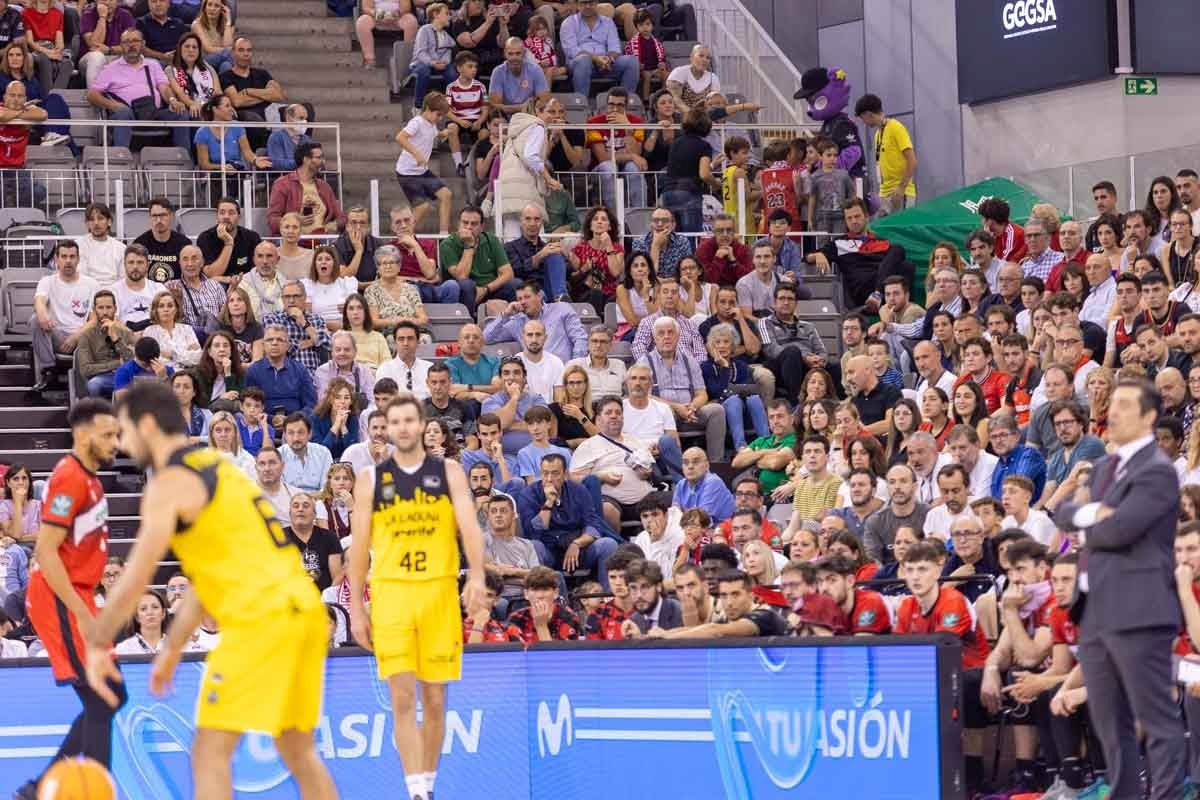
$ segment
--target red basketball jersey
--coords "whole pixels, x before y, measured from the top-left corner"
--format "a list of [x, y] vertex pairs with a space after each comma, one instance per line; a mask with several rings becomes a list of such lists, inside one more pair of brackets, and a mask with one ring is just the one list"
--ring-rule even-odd
[[772, 212], [779, 209], [785, 210], [790, 214], [792, 221], [791, 231], [798, 232], [804, 229], [798, 208], [795, 185], [795, 171], [784, 160], [769, 165], [760, 172], [762, 215], [761, 213], [760, 233], [767, 234], [768, 218]]
[[58, 463], [48, 481], [41, 517], [43, 523], [66, 529], [67, 535], [58, 551], [73, 585], [92, 591], [100, 582], [107, 557], [108, 525], [108, 510], [103, 488], [97, 476], [85, 468], [73, 454], [69, 454]]

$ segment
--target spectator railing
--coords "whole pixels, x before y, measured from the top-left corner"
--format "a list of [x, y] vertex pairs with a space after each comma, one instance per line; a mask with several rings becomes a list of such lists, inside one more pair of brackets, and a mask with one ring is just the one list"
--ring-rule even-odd
[[[112, 149], [111, 128], [131, 128], [135, 131], [158, 131], [183, 127], [195, 130], [203, 127], [277, 130], [280, 124], [259, 122], [151, 121], [48, 119], [37, 126], [57, 125], [99, 129], [100, 151], [94, 160], [84, 161], [83, 156], [55, 159], [68, 148], [55, 146], [49, 154], [32, 145], [28, 150], [25, 167], [0, 169], [0, 207], [40, 208], [52, 219], [52, 210], [82, 206], [98, 197], [117, 205], [116, 182], [122, 180], [121, 197], [134, 207], [157, 195], [165, 195], [182, 206], [213, 207], [220, 196], [239, 196], [249, 185], [250, 193], [239, 198], [245, 203], [250, 204], [255, 189], [259, 191], [265, 203], [272, 181], [290, 170], [258, 169], [251, 164], [241, 171], [201, 170], [190, 158], [177, 169], [163, 161], [145, 165], [138, 161], [116, 160]], [[326, 152], [333, 151], [333, 168], [323, 173], [343, 202], [343, 183], [338, 177], [342, 171], [340, 124], [314, 122], [309, 125], [319, 142], [319, 131], [332, 130], [333, 142], [322, 142]], [[226, 162], [225, 142], [222, 136], [217, 153], [222, 164]]]
[[1045, 201], [1053, 204], [1065, 215], [1075, 218], [1087, 218], [1095, 215], [1091, 186], [1101, 181], [1110, 181], [1116, 186], [1118, 197], [1124, 201], [1126, 209], [1144, 208], [1151, 181], [1159, 175], [1172, 179], [1181, 168], [1193, 168], [1200, 160], [1200, 143], [1185, 146], [1047, 168], [1010, 175], [1010, 179], [1028, 188]]
[[807, 124], [806, 105], [793, 99], [792, 94], [800, 85], [801, 73], [740, 0], [691, 0], [697, 13], [699, 41], [708, 46], [713, 56], [714, 71], [720, 76], [723, 94], [740, 93], [763, 107], [759, 117], [761, 121], [778, 125]]

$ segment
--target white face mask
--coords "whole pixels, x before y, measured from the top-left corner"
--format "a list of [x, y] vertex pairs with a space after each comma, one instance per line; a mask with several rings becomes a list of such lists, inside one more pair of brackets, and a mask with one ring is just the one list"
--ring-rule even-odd
[[308, 130], [307, 121], [297, 121], [289, 126], [291, 131], [297, 136], [302, 136], [306, 134]]

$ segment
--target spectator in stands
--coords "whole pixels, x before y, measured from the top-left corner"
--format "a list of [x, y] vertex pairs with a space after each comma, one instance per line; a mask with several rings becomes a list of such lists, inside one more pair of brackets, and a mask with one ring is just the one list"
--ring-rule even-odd
[[487, 90], [481, 82], [476, 79], [479, 64], [478, 57], [470, 51], [461, 51], [453, 60], [458, 79], [447, 83], [446, 91], [449, 107], [447, 114], [446, 135], [453, 163], [460, 176], [465, 175], [466, 156], [478, 139], [488, 136], [489, 112]]
[[541, 238], [545, 213], [537, 204], [528, 204], [521, 211], [521, 236], [505, 243], [506, 254], [517, 278], [526, 282], [535, 282], [545, 287], [547, 298], [552, 302], [569, 299], [566, 281], [566, 264], [560, 239], [555, 239], [548, 242]]
[[923, 531], [928, 507], [917, 500], [916, 491], [916, 476], [914, 470], [906, 464], [896, 464], [889, 469], [886, 476], [889, 500], [883, 508], [866, 519], [862, 541], [867, 557], [883, 564], [893, 561], [892, 544], [898, 527], [909, 527], [917, 531]]
[[844, 205], [847, 201], [855, 196], [855, 185], [848, 172], [838, 167], [839, 144], [831, 140], [822, 138], [815, 145], [821, 157], [820, 165], [810, 174], [809, 183], [807, 217], [809, 229], [837, 234], [845, 233]]
[[[148, 0], [146, 6], [148, 11], [136, 20], [136, 27], [143, 34], [145, 41], [144, 53], [148, 57], [158, 61], [167, 69], [178, 52], [181, 38], [190, 31], [187, 25], [177, 16], [171, 14], [170, 0]], [[211, 74], [216, 79], [216, 71]]]
[[572, 359], [566, 363], [566, 367], [579, 366], [586, 372], [592, 398], [601, 398], [609, 394], [620, 396], [623, 390], [625, 375], [625, 364], [621, 359], [609, 357], [612, 344], [612, 334], [602, 323], [591, 327], [588, 333], [586, 356]]
[[254, 457], [264, 445], [273, 446], [275, 431], [265, 416], [265, 395], [261, 387], [246, 387], [242, 392], [241, 411], [235, 415], [238, 429], [238, 436], [241, 446]]
[[85, 86], [91, 89], [104, 66], [127, 52], [127, 43], [124, 39], [124, 31], [135, 29], [136, 23], [130, 10], [114, 0], [102, 0], [83, 9], [80, 22], [81, 44], [86, 52], [78, 61], [79, 70], [84, 74]]
[[[135, 243], [145, 249], [148, 262], [142, 270], [140, 289], [145, 285], [153, 287], [180, 276], [179, 257], [184, 247], [191, 245], [191, 240], [175, 228], [174, 206], [166, 197], [156, 197], [149, 201], [149, 229], [135, 239]], [[125, 269], [128, 288], [133, 289], [136, 282], [130, 274], [128, 260]]]
[[26, 35], [25, 26], [21, 7], [10, 7], [7, 0], [4, 0], [0, 14], [0, 46], [6, 46], [14, 41], [21, 41]]
[[[1019, 262], [1026, 277], [1037, 277], [1046, 282], [1055, 267], [1064, 260], [1063, 253], [1049, 248], [1050, 239], [1043, 222], [1036, 218], [1031, 218], [1026, 224], [1023, 234], [1023, 245], [1027, 243], [1028, 256]], [[997, 239], [996, 248], [1000, 248], [1000, 239]], [[994, 232], [998, 236], [1006, 235]], [[1004, 258], [998, 252], [997, 257]]]
[[989, 440], [999, 462], [993, 472], [991, 484], [991, 496], [1000, 497], [1004, 478], [1010, 475], [1023, 475], [1030, 479], [1034, 485], [1033, 500], [1035, 504], [1041, 496], [1046, 480], [1046, 462], [1042, 454], [1031, 446], [1019, 443], [1020, 433], [1014, 416], [1007, 413], [1001, 413], [992, 418], [989, 427]]
[[1106, 217], [1116, 221], [1117, 230], [1121, 230], [1121, 223], [1116, 186], [1110, 181], [1105, 180], [1097, 183], [1092, 187], [1092, 196], [1096, 211], [1096, 218], [1089, 227], [1084, 240], [1086, 249], [1093, 252], [1100, 252], [1099, 228]]
[[472, 317], [477, 305], [489, 300], [514, 301], [516, 290], [521, 284], [514, 276], [502, 243], [496, 236], [483, 228], [483, 214], [477, 207], [467, 206], [460, 210], [458, 232], [442, 240], [439, 246], [439, 254], [444, 280], [459, 280], [461, 289], [468, 280], [474, 286], [473, 296], [469, 293], [461, 298]]
[[376, 409], [368, 413], [365, 439], [348, 447], [341, 456], [342, 463], [349, 463], [356, 474], [368, 466], [377, 466], [394, 453], [394, 446], [387, 439], [386, 415], [383, 411]]
[[[993, 247], [994, 255], [1003, 261], [1018, 263], [1024, 261], [1027, 251], [1025, 230], [1019, 225], [1010, 221], [1011, 210], [1009, 204], [1001, 198], [991, 197], [980, 203], [978, 211], [984, 229], [993, 235], [994, 242]], [[1050, 241], [1048, 233], [1042, 245], [1043, 249], [1049, 248]], [[1041, 230], [1045, 232], [1044, 224]], [[1030, 274], [1027, 268], [1026, 275]]]
[[653, 374], [649, 365], [633, 364], [626, 373], [627, 398], [624, 402], [623, 432], [639, 440], [658, 446], [655, 456], [662, 473], [669, 473], [676, 479], [682, 478], [682, 457], [674, 412], [667, 402], [651, 396]]
[[209, 426], [211, 419], [212, 413], [198, 402], [197, 382], [193, 372], [186, 370], [181, 370], [172, 375], [170, 379], [171, 387], [180, 407], [180, 411], [188, 425], [188, 435], [196, 442], [207, 443]]
[[598, 206], [589, 210], [584, 221], [583, 238], [568, 255], [570, 267], [568, 278], [572, 298], [577, 302], [586, 302], [592, 305], [598, 315], [603, 315], [605, 305], [615, 299], [617, 282], [624, 276], [623, 247], [616, 232], [615, 218], [606, 207]]
[[854, 392], [852, 402], [857, 409], [863, 425], [873, 434], [879, 436], [887, 433], [891, 417], [891, 410], [901, 398], [901, 391], [894, 386], [880, 381], [868, 356], [855, 356], [848, 364], [849, 379]]
[[[156, 61], [143, 59], [143, 35], [133, 27], [130, 16], [130, 26], [120, 37], [121, 58], [105, 65], [98, 60], [92, 60], [87, 66], [89, 70], [94, 66], [97, 71], [95, 76], [89, 79], [87, 98], [90, 104], [107, 113], [110, 120], [135, 120], [185, 121], [188, 117], [187, 109], [173, 95], [161, 65]], [[120, 126], [111, 129], [111, 142], [118, 147], [129, 147], [132, 136], [132, 128]], [[169, 128], [173, 146], [187, 150], [190, 145], [189, 131], [185, 126]], [[82, 59], [87, 60], [99, 54], [94, 49]], [[145, 71], [148, 67], [151, 80], [146, 80]]]
[[121, 241], [110, 235], [113, 218], [112, 212], [108, 206], [102, 203], [92, 203], [87, 206], [84, 213], [88, 233], [75, 239], [78, 246], [79, 258], [78, 270], [83, 276], [91, 278], [102, 288], [108, 288], [120, 280], [125, 247]]
[[42, 505], [41, 501], [33, 496], [32, 477], [29, 468], [22, 464], [12, 464], [5, 476], [6, 499], [0, 500], [0, 531], [18, 544], [15, 548], [10, 547], [4, 553], [9, 560], [9, 574], [5, 579], [6, 584], [16, 571], [19, 587], [15, 589], [7, 585], [5, 589], [11, 594], [15, 591], [23, 590], [27, 580], [27, 574], [22, 578], [18, 576], [26, 569], [28, 559], [24, 549], [19, 545], [33, 543], [39, 530]]
[[598, 14], [596, 0], [579, 0], [577, 13], [564, 20], [558, 34], [567, 60], [574, 90], [578, 95], [591, 96], [590, 86], [593, 75], [615, 78], [628, 94], [636, 92], [638, 84], [639, 68], [638, 60], [633, 56], [623, 55], [619, 35], [613, 20]]
[[604, 589], [609, 589], [607, 561], [617, 548], [617, 539], [597, 512], [591, 493], [581, 484], [568, 478], [565, 459], [561, 454], [552, 453], [542, 458], [540, 470], [541, 479], [531, 484], [518, 498], [521, 519], [527, 522], [526, 533], [532, 542], [542, 564], [561, 569], [564, 573], [573, 573], [580, 567], [596, 572]]
[[[269, 71], [252, 66], [253, 45], [250, 39], [243, 36], [236, 39], [233, 46], [233, 66], [220, 72], [220, 81], [224, 93], [232, 101], [240, 120], [248, 122], [264, 122], [267, 108], [272, 104], [287, 102], [286, 94], [280, 83], [272, 77]], [[269, 132], [269, 128], [249, 128], [248, 137], [253, 148], [265, 147]]]
[[482, 414], [495, 414], [502, 423], [504, 452], [513, 455], [530, 442], [530, 438], [524, 418], [527, 411], [534, 406], [548, 406], [548, 401], [541, 395], [533, 391], [528, 384], [526, 363], [519, 357], [510, 357], [502, 360], [499, 375], [503, 388], [483, 401], [481, 406]]
[[633, 22], [636, 29], [635, 35], [627, 36], [628, 41], [625, 48], [625, 54], [636, 58], [639, 64], [640, 84], [640, 93], [645, 102], [650, 103], [653, 85], [665, 83], [668, 73], [667, 61], [664, 46], [653, 34], [655, 22], [649, 11], [641, 9], [636, 12]]
[[[358, 422], [359, 409], [357, 399], [358, 395], [350, 383], [341, 378], [334, 378], [328, 382], [319, 402], [314, 409], [310, 420], [312, 441], [326, 449], [334, 460], [340, 460], [346, 448], [358, 442], [360, 438]], [[298, 485], [303, 485], [303, 481], [294, 480], [285, 470], [285, 478]], [[291, 441], [285, 422], [285, 436], [290, 446]], [[291, 464], [290, 457], [285, 456], [285, 467]]]
[[915, 173], [917, 168], [917, 159], [912, 141], [906, 127], [899, 121], [884, 114], [881, 98], [873, 94], [865, 94], [855, 104], [855, 115], [866, 125], [874, 129], [874, 141], [881, 178], [879, 192], [883, 214], [894, 214], [916, 203]]
[[[415, 215], [410, 207], [393, 207], [390, 212], [391, 228], [395, 237], [392, 242], [397, 249], [399, 275], [416, 289], [422, 302], [451, 303], [464, 302], [473, 316], [475, 289], [473, 282], [469, 280], [458, 281], [449, 279], [443, 281], [439, 274], [434, 241], [415, 238]], [[377, 251], [375, 259], [377, 269], [380, 257]], [[361, 276], [359, 280], [367, 280]]]
[[735, 452], [743, 450], [746, 445], [744, 417], [748, 410], [757, 435], [764, 436], [768, 434], [769, 428], [766, 412], [745, 356], [735, 355], [735, 332], [732, 325], [719, 324], [710, 327], [706, 338], [709, 358], [700, 364], [708, 395], [721, 404], [725, 410], [727, 425], [731, 433]]
[[[745, 572], [730, 570], [717, 574], [716, 579], [719, 585], [719, 601], [727, 621], [701, 623], [694, 627], [681, 627], [670, 631], [650, 630], [647, 635], [654, 638], [697, 638], [701, 639], [735, 637], [779, 636], [787, 633], [788, 627], [784, 619], [770, 607], [765, 605], [756, 605], [752, 579]], [[831, 604], [826, 598], [821, 598]]]
[[736, 237], [735, 224], [732, 216], [723, 212], [714, 216], [713, 227], [713, 237], [702, 240], [696, 251], [696, 257], [704, 268], [705, 280], [718, 285], [736, 284], [743, 276], [750, 274], [753, 268], [751, 250]]
[[511, 341], [523, 341], [527, 324], [531, 321], [539, 321], [543, 324], [545, 333], [545, 351], [555, 356], [564, 363], [574, 358], [582, 358], [587, 352], [587, 336], [579, 319], [578, 313], [569, 303], [561, 302], [544, 303], [541, 288], [536, 281], [528, 280], [516, 292], [517, 299], [506, 307], [500, 316], [489, 321], [484, 330], [485, 341], [489, 344]]
[[[250, 146], [245, 129], [240, 126], [233, 125], [228, 127], [204, 126], [197, 129], [194, 136], [198, 167], [206, 171], [229, 172], [245, 171], [252, 168], [267, 169], [272, 165], [268, 158], [256, 155]], [[230, 99], [224, 95], [214, 95], [202, 106], [201, 115], [202, 120], [220, 123], [232, 123], [237, 115]]]
[[160, 349], [157, 340], [148, 336], [143, 336], [135, 342], [133, 358], [125, 362], [116, 370], [113, 380], [113, 393], [115, 399], [119, 399], [124, 390], [136, 380], [142, 378], [161, 380], [173, 374], [173, 369], [160, 359]]
[[[742, 318], [752, 319], [756, 317], [756, 311], [770, 309], [774, 304], [774, 293], [780, 281], [777, 271], [774, 254], [768, 243], [756, 243], [753, 247], [752, 263], [753, 270], [737, 280], [735, 287], [738, 310]], [[800, 292], [791, 281], [787, 283], [797, 295]], [[805, 300], [812, 296], [804, 289], [806, 295]]]
[[30, 137], [31, 127], [28, 123], [35, 123], [47, 118], [47, 112], [35, 105], [30, 105], [25, 86], [22, 82], [13, 79], [4, 90], [3, 102], [0, 106], [0, 181], [9, 182], [7, 192], [9, 197], [15, 196], [18, 205], [36, 206], [42, 203], [46, 195], [44, 182], [34, 177], [34, 173], [26, 169], [26, 152]]
[[524, 234], [526, 226], [524, 222], [517, 224], [516, 216], [523, 218], [526, 208], [536, 208], [543, 219], [547, 216], [551, 197], [561, 195], [563, 188], [552, 172], [546, 158], [549, 139], [546, 125], [557, 120], [562, 109], [559, 101], [545, 95], [530, 101], [528, 112], [519, 112], [512, 117], [506, 136], [502, 136], [498, 128], [488, 136], [495, 143], [486, 158], [475, 165], [476, 173], [483, 180], [485, 167], [488, 177], [498, 179], [501, 195], [497, 213], [502, 216], [505, 236], [514, 236], [518, 226]]
[[287, 332], [289, 342], [288, 355], [297, 360], [311, 375], [326, 359], [330, 344], [329, 333], [322, 319], [313, 313], [306, 311], [306, 291], [302, 281], [290, 281], [285, 284], [281, 295], [284, 311], [263, 316], [262, 323], [264, 327], [279, 326]]
[[984, 273], [990, 291], [995, 292], [999, 291], [998, 277], [1000, 268], [1005, 262], [994, 255], [994, 238], [988, 230], [980, 228], [971, 232], [966, 239], [966, 246], [971, 258], [971, 265]]
[[[555, 81], [566, 78], [568, 74], [567, 68], [559, 63], [558, 55], [554, 42], [554, 10], [544, 3], [542, 7], [530, 20], [524, 44], [533, 60], [542, 71], [547, 86], [552, 85]], [[549, 13], [542, 14], [543, 10]]]
[[443, 3], [433, 3], [426, 10], [427, 23], [416, 34], [410, 69], [415, 78], [414, 99], [413, 108], [422, 108], [431, 78], [436, 77], [442, 78], [447, 86], [457, 79], [457, 72], [453, 63], [454, 49], [454, 38], [449, 31], [451, 20], [450, 9]]
[[635, 253], [646, 253], [652, 263], [655, 274], [661, 277], [678, 275], [678, 266], [681, 259], [693, 253], [693, 245], [691, 240], [677, 232], [675, 212], [665, 204], [665, 198], [650, 214], [650, 230], [634, 242], [632, 250]]
[[316, 505], [313, 495], [305, 491], [298, 491], [290, 496], [290, 514], [289, 525], [285, 526], [284, 533], [287, 540], [299, 550], [302, 566], [321, 591], [342, 581], [344, 567], [342, 547], [338, 536], [326, 528], [316, 526]]
[[[349, 296], [356, 293], [358, 286], [358, 280], [352, 276], [339, 277], [341, 270], [336, 250], [331, 245], [320, 245], [314, 249], [308, 276], [301, 281], [305, 287], [308, 306], [315, 315], [323, 320], [326, 328], [333, 330], [340, 327], [344, 303]], [[427, 322], [423, 308], [419, 307], [415, 320], [421, 325]]]
[[758, 338], [762, 345], [762, 353], [767, 365], [788, 397], [800, 397], [805, 376], [810, 369], [825, 367], [827, 359], [826, 348], [813, 324], [795, 316], [796, 290], [792, 284], [778, 284], [774, 293], [774, 310], [771, 315], [758, 320]]
[[96, 281], [82, 274], [79, 269], [79, 245], [72, 240], [59, 240], [54, 247], [56, 271], [39, 279], [34, 295], [34, 313], [30, 321], [36, 382], [33, 389], [39, 393], [57, 382], [57, 354], [72, 354], [84, 332], [84, 326], [91, 313], [95, 294], [100, 288]]
[[237, 411], [241, 394], [245, 387], [245, 367], [235, 341], [227, 332], [216, 330], [207, 337], [199, 364], [192, 370], [197, 388], [198, 405], [214, 410]]
[[496, 67], [491, 74], [488, 91], [491, 108], [510, 116], [522, 110], [534, 98], [545, 99], [549, 97], [550, 87], [539, 64], [527, 56], [526, 47], [520, 39], [514, 36], [507, 39], [504, 45], [504, 63]]
[[540, 476], [540, 464], [547, 455], [556, 453], [569, 460], [572, 456], [571, 451], [563, 447], [550, 443], [550, 432], [554, 417], [548, 408], [541, 406], [536, 406], [528, 410], [525, 420], [532, 439], [529, 444], [521, 448], [517, 455], [517, 469], [518, 477], [523, 478], [526, 483], [531, 483]]
[[507, 453], [502, 440], [501, 420], [496, 414], [484, 413], [476, 419], [477, 447], [461, 450], [459, 456], [460, 462], [467, 473], [477, 498], [480, 494], [472, 477], [476, 466], [485, 466], [490, 476], [485, 494], [490, 493], [494, 486], [497, 490], [514, 492], [515, 497], [525, 490], [524, 482], [514, 477], [516, 469], [516, 452]]
[[233, 66], [231, 55], [235, 34], [235, 29], [230, 8], [221, 0], [202, 0], [200, 12], [191, 24], [191, 31], [200, 37], [203, 48], [205, 61], [217, 69], [219, 74]]
[[1178, 369], [1182, 375], [1187, 362], [1184, 353], [1180, 350], [1168, 347], [1166, 339], [1155, 325], [1142, 323], [1135, 331], [1133, 338], [1138, 348], [1132, 352], [1137, 355], [1125, 363], [1140, 363], [1146, 370], [1148, 380], [1155, 380], [1160, 373], [1170, 368]]
[[473, 52], [479, 58], [479, 73], [490, 75], [495, 68], [503, 62], [504, 43], [510, 38], [508, 6], [488, 5], [486, 12], [484, 0], [465, 0], [451, 28], [451, 34], [459, 48]]
[[195, 242], [203, 254], [204, 273], [211, 278], [240, 275], [250, 271], [255, 251], [261, 239], [258, 233], [241, 225], [241, 207], [237, 200], [223, 196], [217, 203], [217, 224], [199, 234]]
[[707, 139], [712, 129], [712, 121], [701, 108], [684, 114], [680, 134], [670, 147], [661, 203], [670, 207], [678, 214], [679, 228], [682, 233], [700, 233], [703, 229], [703, 193], [706, 186], [719, 190], [722, 182], [712, 171], [713, 149]]
[[369, 283], [377, 278], [377, 267], [375, 259], [376, 250], [384, 244], [382, 240], [370, 234], [370, 218], [368, 210], [365, 206], [355, 205], [346, 210], [346, 221], [344, 230], [333, 243], [341, 267], [340, 276], [356, 278], [360, 286]]
[[673, 69], [666, 78], [666, 87], [675, 98], [676, 105], [680, 112], [685, 114], [692, 109], [705, 110], [705, 99], [712, 93], [721, 91], [720, 79], [711, 71], [711, 51], [707, 46], [699, 43], [692, 48], [688, 65], [682, 65]]
[[[639, 208], [646, 205], [646, 186], [644, 174], [649, 168], [641, 151], [646, 132], [640, 129], [614, 128], [589, 129], [586, 141], [590, 147], [595, 164], [594, 171], [601, 175], [601, 203], [608, 208], [615, 208], [615, 176], [619, 173], [624, 175], [628, 190], [628, 207]], [[607, 93], [606, 112], [590, 117], [587, 121], [589, 125], [605, 125], [626, 126], [642, 124], [645, 120], [640, 116], [628, 113], [629, 98], [634, 90], [615, 87]]]
[[[942, 578], [991, 575], [995, 577], [1004, 575], [997, 555], [999, 548], [985, 534], [982, 520], [975, 514], [963, 513], [951, 522], [950, 537], [954, 550], [946, 559], [942, 569]], [[959, 583], [949, 582], [972, 603], [990, 590], [985, 583]]]
[[678, 428], [682, 430], [698, 430], [705, 432], [707, 453], [710, 462], [724, 461], [724, 443], [726, 432], [725, 413], [723, 407], [708, 398], [698, 360], [680, 346], [680, 326], [676, 320], [668, 316], [663, 316], [652, 322], [654, 348], [638, 359], [638, 364], [647, 366], [654, 377], [655, 395], [668, 404], [674, 414]]
[[992, 477], [998, 462], [998, 458], [982, 449], [978, 433], [973, 426], [961, 424], [953, 426], [946, 440], [945, 450], [957, 464], [961, 465], [968, 473], [968, 484], [971, 500], [991, 496]]
[[264, 404], [269, 414], [272, 426], [279, 430], [283, 428], [284, 416], [299, 411], [309, 412], [316, 405], [317, 399], [311, 373], [301, 362], [289, 356], [289, 328], [280, 322], [266, 321], [264, 325], [264, 358], [253, 363], [247, 371], [246, 378], [247, 387], [259, 387], [264, 393], [266, 399]]
[[837, 497], [842, 485], [842, 479], [828, 469], [830, 448], [827, 439], [818, 435], [808, 435], [799, 445], [798, 450], [805, 474], [796, 481], [793, 502], [793, 511], [787, 528], [782, 537], [785, 543], [790, 541], [806, 522], [819, 521], [826, 511], [837, 507]]
[[376, 374], [376, 379], [391, 378], [401, 390], [411, 393], [420, 401], [430, 396], [426, 380], [431, 362], [417, 357], [418, 331], [416, 324], [409, 320], [401, 320], [394, 327], [395, 357], [381, 365]]
[[90, 397], [111, 397], [116, 369], [124, 362], [133, 358], [136, 337], [117, 317], [117, 306], [114, 294], [109, 290], [100, 290], [93, 296], [93, 315], [80, 330], [76, 359], [76, 366], [81, 376], [86, 380]]
[[913, 285], [913, 266], [904, 259], [904, 249], [867, 231], [868, 209], [865, 202], [859, 198], [852, 198], [846, 202], [843, 211], [847, 234], [827, 242], [819, 251], [805, 255], [805, 260], [823, 273], [827, 273], [831, 265], [836, 264], [844, 282], [845, 301], [849, 307], [865, 306], [866, 313], [873, 313], [882, 302], [880, 287], [889, 275], [901, 275], [909, 286]]
[[676, 484], [671, 504], [685, 511], [692, 508], [702, 508], [708, 512], [714, 523], [720, 523], [732, 516], [735, 509], [734, 498], [724, 481], [709, 469], [710, 463], [703, 449], [693, 446], [683, 453], [682, 463], [683, 469], [683, 479]]
[[[543, 566], [535, 566], [528, 571], [524, 584], [524, 596], [529, 605], [514, 612], [508, 618], [505, 629], [508, 640], [528, 644], [538, 641], [575, 640], [582, 638], [583, 627], [577, 615], [563, 604], [559, 598], [560, 588], [560, 578], [554, 570]], [[474, 636], [477, 628], [470, 631]], [[472, 614], [481, 612], [473, 609]]]
[[401, 31], [404, 41], [413, 41], [419, 33], [417, 16], [414, 12], [414, 4], [409, 0], [362, 0], [358, 7], [359, 13], [355, 20], [355, 33], [363, 55], [363, 66], [367, 69], [373, 69], [376, 64], [374, 37], [374, 31], [377, 27], [390, 31]]
[[[187, 32], [174, 43], [170, 63], [164, 65], [164, 73], [167, 78], [169, 91], [182, 111], [186, 111], [192, 119], [199, 119], [204, 104], [223, 92], [217, 70], [203, 59], [201, 39], [195, 33]], [[147, 47], [147, 54], [152, 55]]]
[[353, 387], [353, 394], [357, 397], [365, 397], [367, 390], [375, 384], [375, 375], [371, 367], [358, 361], [355, 337], [347, 331], [338, 331], [331, 335], [331, 359], [318, 367], [314, 373], [314, 385], [317, 396], [324, 398], [333, 380], [341, 379]]
[[260, 319], [266, 316], [283, 310], [282, 295], [284, 281], [276, 269], [278, 261], [278, 251], [272, 242], [260, 242], [253, 250], [254, 268], [241, 276], [238, 287], [246, 292], [253, 314]]
[[442, 361], [430, 365], [426, 378], [429, 394], [423, 403], [426, 419], [442, 421], [447, 427], [451, 434], [460, 445], [466, 442], [468, 436], [473, 436], [476, 414], [474, 405], [450, 396], [451, 380], [449, 367]]
[[323, 445], [311, 440], [313, 428], [307, 413], [303, 410], [289, 413], [282, 426], [285, 444], [281, 452], [284, 467], [283, 472], [283, 479], [286, 483], [303, 491], [315, 492], [320, 490], [326, 473], [333, 460], [330, 450]]
[[[64, 10], [48, 0], [31, 0], [20, 13], [21, 21], [25, 29], [24, 40], [30, 51], [36, 67], [39, 85], [47, 92], [67, 87], [74, 69], [71, 53], [66, 47]], [[20, 36], [20, 24], [13, 26], [5, 26], [13, 37]], [[6, 16], [11, 17], [11, 12], [6, 12]]]
[[486, 520], [485, 551], [488, 569], [504, 579], [503, 595], [512, 598], [519, 594], [518, 584], [522, 584], [531, 569], [541, 564], [531, 540], [518, 535], [517, 509], [515, 499], [505, 494], [486, 495], [484, 505]]
[[472, 322], [460, 327], [458, 342], [458, 354], [444, 361], [450, 369], [452, 382], [451, 391], [453, 396], [460, 400], [480, 403], [496, 391], [502, 387], [498, 374], [500, 361], [497, 357], [481, 352], [483, 340], [482, 330]]
[[291, 499], [301, 491], [297, 488], [289, 485], [282, 480], [284, 467], [281, 452], [269, 444], [258, 451], [255, 460], [257, 484], [263, 495], [274, 507], [276, 518], [286, 525], [291, 525]]
[[790, 213], [782, 208], [777, 208], [769, 213], [764, 221], [767, 235], [756, 239], [753, 244], [754, 249], [766, 243], [771, 249], [773, 259], [779, 270], [785, 274], [792, 273], [792, 280], [796, 280], [804, 262], [798, 242], [792, 240], [789, 236], [793, 226], [793, 219]]
[[197, 339], [208, 326], [215, 323], [225, 304], [225, 290], [222, 284], [209, 277], [203, 271], [203, 256], [200, 248], [189, 244], [180, 252], [180, 278], [168, 281], [165, 288], [177, 297], [180, 306], [182, 322], [197, 329]]
[[307, 133], [308, 112], [307, 107], [301, 104], [290, 104], [283, 111], [284, 125], [271, 133], [267, 142], [267, 155], [274, 170], [294, 170], [298, 166], [295, 156], [296, 150], [299, 146], [314, 141]]
[[561, 389], [564, 364], [555, 354], [545, 352], [546, 332], [545, 324], [538, 320], [529, 320], [522, 326], [522, 339], [523, 349], [518, 355], [525, 365], [529, 390], [544, 398], [554, 398]]
[[785, 470], [792, 460], [796, 439], [790, 406], [785, 399], [772, 399], [766, 406], [766, 414], [770, 432], [751, 441], [747, 448], [737, 448], [731, 464], [734, 471], [751, 470], [757, 473], [763, 495], [769, 495], [788, 479]]
[[346, 224], [346, 217], [330, 185], [319, 176], [326, 167], [320, 142], [310, 141], [296, 146], [294, 155], [295, 169], [275, 180], [272, 184], [267, 218], [272, 233], [278, 234], [280, 218], [287, 212], [297, 212], [301, 214], [302, 233], [335, 233]]
[[708, 356], [704, 338], [689, 317], [683, 313], [678, 280], [674, 278], [665, 278], [660, 280], [658, 288], [658, 309], [644, 316], [638, 324], [631, 348], [633, 358], [641, 358], [649, 352], [653, 343], [653, 334], [656, 322], [660, 319], [671, 319], [676, 322], [679, 334], [679, 341], [681, 348], [698, 362], [706, 360]]

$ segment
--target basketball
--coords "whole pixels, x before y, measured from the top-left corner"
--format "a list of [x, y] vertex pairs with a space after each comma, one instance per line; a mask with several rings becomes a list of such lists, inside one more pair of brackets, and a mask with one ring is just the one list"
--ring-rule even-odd
[[116, 794], [112, 778], [106, 769], [96, 761], [88, 758], [80, 757], [62, 759], [52, 766], [41, 780], [37, 796], [39, 800], [115, 800]]

